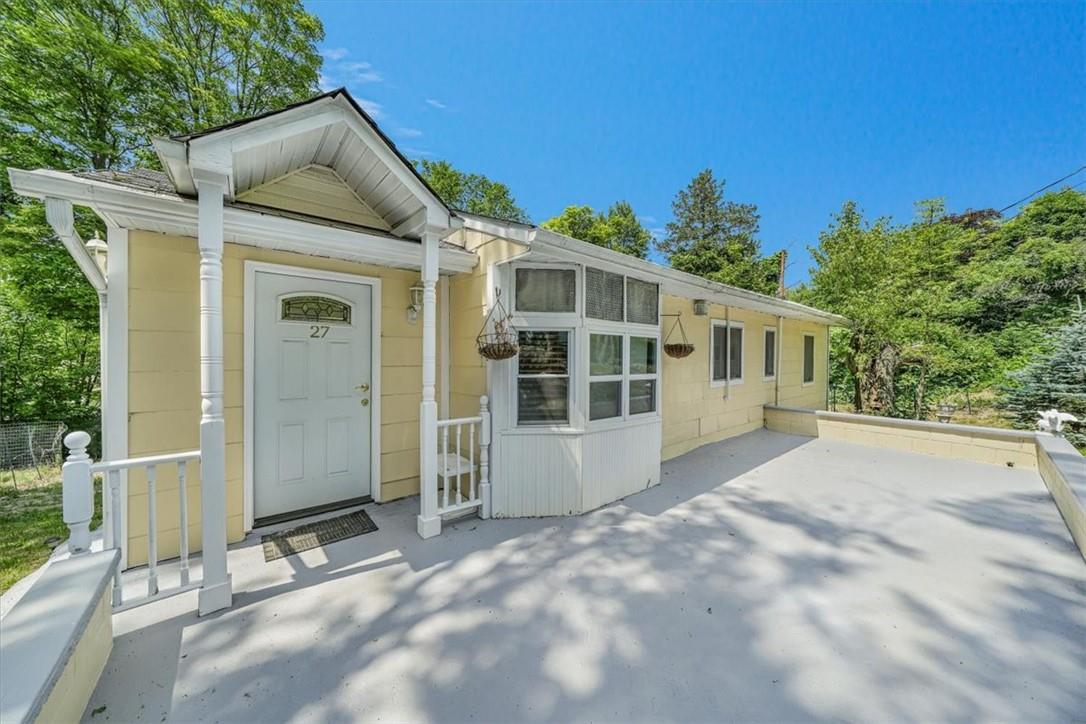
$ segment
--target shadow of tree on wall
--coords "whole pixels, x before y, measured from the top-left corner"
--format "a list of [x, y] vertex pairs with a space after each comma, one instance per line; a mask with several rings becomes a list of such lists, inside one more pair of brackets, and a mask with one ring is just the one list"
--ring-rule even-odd
[[[666, 464], [663, 485], [582, 517], [457, 523], [436, 540], [420, 541], [412, 531], [416, 500], [381, 506], [380, 533], [326, 546], [324, 563], [298, 557], [234, 573], [242, 584], [233, 609], [202, 620], [189, 612], [118, 637], [110, 668], [90, 706], [111, 703], [107, 713], [124, 720], [121, 696], [140, 696], [142, 719], [235, 721], [384, 718], [466, 721], [631, 720], [925, 720], [1009, 718], [1069, 720], [1082, 713], [1083, 578], [1080, 570], [1044, 570], [1067, 561], [1046, 556], [1050, 524], [1037, 498], [992, 495], [992, 518], [971, 509], [966, 498], [924, 497], [905, 489], [906, 472], [878, 474], [848, 455], [849, 447], [754, 433]], [[1020, 539], [1023, 561], [1013, 562], [977, 549], [992, 535]], [[973, 598], [974, 576], [953, 576], [940, 558], [957, 556], [965, 566], [984, 564], [986, 595]], [[922, 533], [931, 524], [951, 526], [961, 549], [933, 545]], [[1044, 524], [1016, 528], [1001, 519], [1002, 505], [1013, 520], [1015, 505]], [[832, 473], [829, 483], [812, 473], [816, 464]]]

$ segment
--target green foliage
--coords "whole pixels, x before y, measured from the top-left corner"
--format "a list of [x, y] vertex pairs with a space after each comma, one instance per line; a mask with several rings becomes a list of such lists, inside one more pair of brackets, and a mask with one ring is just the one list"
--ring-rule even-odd
[[518, 206], [509, 189], [505, 184], [493, 181], [481, 174], [470, 174], [459, 171], [446, 161], [418, 160], [415, 164], [421, 175], [442, 200], [450, 207], [472, 213], [516, 222], [530, 223], [526, 212]]
[[[53, 235], [39, 203], [12, 195], [7, 168], [126, 168], [139, 161], [155, 163], [147, 148], [151, 135], [177, 133], [253, 115], [307, 98], [316, 90], [321, 60], [315, 44], [324, 37], [320, 20], [306, 12], [300, 0], [9, 0], [0, 6], [0, 157], [0, 421], [56, 419], [95, 432], [99, 418], [98, 299], [64, 248]], [[77, 210], [77, 226], [85, 239], [104, 231], [101, 221], [87, 211]]]
[[810, 283], [793, 295], [797, 300], [840, 313], [853, 321], [848, 331], [839, 334], [832, 349], [840, 380], [853, 388], [853, 406], [862, 411], [925, 418], [933, 404], [959, 392], [974, 392], [996, 386], [1047, 348], [1046, 333], [1067, 320], [1077, 296], [1086, 296], [1086, 196], [1068, 189], [1039, 197], [1012, 219], [1001, 223], [990, 210], [949, 216], [940, 200], [920, 202], [913, 223], [894, 227], [886, 218], [866, 222], [854, 202], [846, 202], [811, 250], [816, 266], [811, 270]]
[[611, 206], [606, 213], [596, 212], [588, 205], [567, 207], [562, 214], [544, 222], [542, 227], [562, 234], [643, 259], [647, 255], [652, 236], [637, 217], [631, 205], [625, 201], [619, 201]]
[[1079, 309], [1074, 312], [1069, 323], [1049, 335], [1051, 351], [1036, 358], [1022, 370], [1012, 374], [1003, 406], [1012, 414], [1017, 427], [1032, 428], [1038, 420], [1038, 412], [1054, 409], [1075, 415], [1079, 421], [1065, 424], [1064, 436], [1079, 449], [1086, 448], [1086, 311]]
[[698, 173], [685, 189], [679, 191], [672, 203], [673, 220], [666, 224], [666, 237], [658, 243], [659, 250], [665, 254], [673, 268], [724, 283], [770, 294], [778, 287], [778, 260], [776, 256], [764, 259], [760, 256], [760, 243], [757, 237], [760, 217], [754, 204], [742, 204], [724, 200], [725, 182], [714, 178], [711, 168]]

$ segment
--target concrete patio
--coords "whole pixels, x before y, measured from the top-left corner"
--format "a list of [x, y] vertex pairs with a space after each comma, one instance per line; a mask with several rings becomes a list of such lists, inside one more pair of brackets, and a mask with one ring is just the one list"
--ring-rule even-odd
[[844, 720], [893, 721], [982, 720], [1073, 721], [1086, 717], [1086, 567], [1036, 471], [952, 460], [762, 431], [703, 448], [664, 465], [662, 485], [582, 517], [483, 521], [472, 518], [448, 526], [441, 537], [424, 542], [415, 534], [416, 499], [368, 508], [380, 531], [267, 564], [256, 536], [230, 551], [235, 593], [233, 609], [197, 619], [193, 592], [116, 615], [114, 651], [84, 717], [90, 721], [567, 721]]

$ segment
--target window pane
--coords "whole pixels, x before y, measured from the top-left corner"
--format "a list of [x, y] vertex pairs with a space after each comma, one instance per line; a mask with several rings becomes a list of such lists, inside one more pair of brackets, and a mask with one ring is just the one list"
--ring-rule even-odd
[[803, 365], [803, 383], [809, 383], [814, 381], [814, 373], [815, 353], [814, 344], [815, 340], [813, 336], [804, 336], [804, 342]]
[[772, 330], [765, 330], [764, 370], [764, 377], [770, 377], [775, 375], [776, 332]]
[[627, 278], [626, 286], [627, 302], [627, 321], [633, 323], [650, 324], [654, 325], [658, 324], [658, 285], [630, 278]]
[[740, 328], [730, 328], [730, 340], [729, 351], [730, 367], [730, 379], [742, 379], [743, 375], [742, 363], [743, 357], [743, 330]]
[[621, 400], [622, 381], [609, 381], [605, 382], [590, 382], [589, 420], [594, 420], [618, 417], [622, 415]]
[[653, 338], [630, 336], [630, 374], [656, 374], [656, 350], [657, 340]]
[[590, 339], [590, 375], [594, 376], [607, 375], [622, 375], [622, 353], [623, 337], [619, 335], [609, 335], [591, 334]]
[[568, 341], [569, 333], [564, 331], [519, 331], [520, 349], [518, 367], [519, 375], [537, 375], [541, 374], [562, 375], [568, 374]]
[[516, 310], [527, 312], [575, 312], [576, 271], [567, 269], [535, 269], [516, 269]]
[[280, 318], [285, 321], [319, 322], [326, 324], [351, 324], [351, 305], [338, 300], [325, 297], [308, 295], [285, 298], [281, 302], [281, 313]]
[[632, 380], [629, 384], [629, 414], [632, 415], [655, 411], [655, 392], [656, 380]]
[[723, 380], [726, 375], [726, 363], [727, 345], [726, 328], [722, 326], [714, 326], [712, 337], [712, 380]]
[[613, 321], [623, 321], [623, 276], [592, 268], [586, 268], [586, 282], [585, 286], [586, 308], [586, 316], [590, 318]]
[[551, 424], [568, 422], [568, 378], [519, 378], [518, 383], [518, 424]]

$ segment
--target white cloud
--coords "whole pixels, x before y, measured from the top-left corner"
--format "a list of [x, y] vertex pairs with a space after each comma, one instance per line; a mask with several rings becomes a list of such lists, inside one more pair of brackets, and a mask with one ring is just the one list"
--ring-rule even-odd
[[423, 135], [423, 133], [420, 129], [406, 127], [396, 128], [395, 136], [396, 135], [402, 138], [417, 138]]
[[336, 48], [329, 48], [321, 50], [320, 53], [326, 60], [337, 61], [347, 56], [349, 52], [346, 48], [338, 47]]
[[439, 109], [447, 109], [448, 106], [444, 103], [436, 99], [428, 98], [425, 102], [432, 107]]
[[643, 215], [638, 217], [641, 222], [645, 224], [651, 224], [656, 223], [657, 219], [650, 215]]
[[401, 149], [407, 156], [433, 156], [434, 154], [427, 150], [410, 147], [404, 147]]
[[343, 78], [345, 83], [355, 83], [360, 84], [365, 83], [380, 82], [382, 78], [381, 74], [373, 68], [371, 64], [367, 62], [343, 62], [333, 66], [336, 73]]
[[338, 86], [334, 83], [333, 79], [322, 73], [318, 76], [318, 86], [322, 92], [326, 92], [332, 90]]
[[368, 114], [375, 120], [380, 120], [385, 117], [383, 105], [370, 99], [358, 98], [357, 101], [366, 112]]

